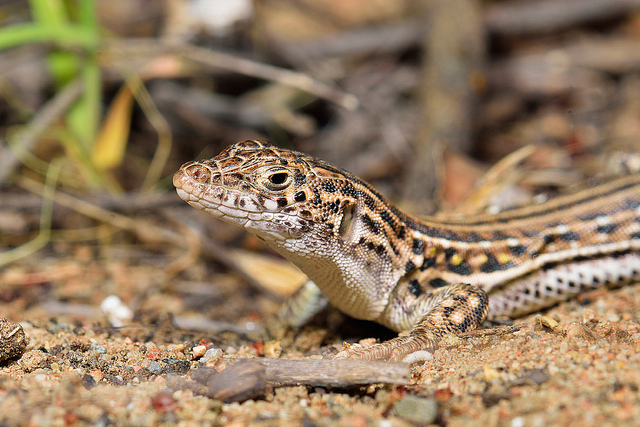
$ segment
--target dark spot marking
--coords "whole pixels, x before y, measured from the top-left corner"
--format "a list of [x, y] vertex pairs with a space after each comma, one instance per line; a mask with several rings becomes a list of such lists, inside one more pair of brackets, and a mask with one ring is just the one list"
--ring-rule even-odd
[[559, 239], [565, 241], [576, 241], [580, 239], [580, 237], [579, 233], [572, 231], [558, 235]]
[[610, 234], [618, 228], [618, 224], [607, 224], [605, 225], [601, 225], [596, 228], [596, 231], [599, 233], [606, 234]]
[[375, 248], [375, 244], [372, 242], [368, 242], [366, 246], [369, 251], [373, 251]]
[[450, 260], [456, 253], [455, 249], [453, 248], [448, 248], [444, 250], [445, 258], [445, 259]]
[[440, 228], [430, 227], [426, 227], [423, 231], [425, 235], [426, 233], [429, 237], [438, 238], [455, 241], [463, 241], [463, 239], [456, 233], [450, 230]]
[[294, 213], [296, 210], [296, 208], [292, 206], [290, 206], [283, 209], [284, 214], [285, 213]]
[[278, 207], [282, 208], [285, 207], [288, 203], [287, 199], [285, 198], [279, 198], [276, 200]]
[[361, 216], [361, 219], [370, 230], [375, 234], [379, 234], [380, 230], [380, 226], [379, 223], [371, 219], [368, 215], [369, 214], [365, 214]]
[[373, 198], [368, 194], [364, 193], [363, 196], [364, 202], [366, 206], [373, 210], [375, 209], [375, 203]]
[[294, 200], [297, 202], [304, 202], [306, 199], [306, 193], [302, 191], [298, 191], [294, 196]]
[[453, 273], [461, 275], [470, 275], [471, 273], [471, 269], [467, 262], [465, 261], [464, 261], [459, 264], [455, 265], [456, 264], [448, 264], [448, 269]]
[[491, 273], [495, 271], [499, 271], [500, 269], [500, 265], [495, 256], [491, 254], [486, 254], [487, 258], [487, 262], [486, 260], [480, 267], [480, 270], [484, 273]]
[[405, 226], [401, 226], [398, 230], [396, 234], [399, 239], [404, 239], [406, 231], [406, 227]]
[[380, 213], [380, 217], [388, 224], [389, 224], [392, 229], [395, 229], [396, 225], [395, 221], [389, 212], [383, 209]]
[[543, 237], [544, 243], [547, 245], [553, 242], [556, 238], [556, 236], [554, 235], [549, 234], [545, 234]]
[[418, 255], [422, 253], [424, 248], [425, 242], [421, 239], [413, 239], [413, 243], [412, 248], [414, 254]]
[[318, 205], [322, 202], [319, 190], [317, 188], [313, 187], [312, 190], [314, 194], [314, 199], [313, 203], [314, 205]]
[[386, 249], [383, 244], [379, 244], [376, 248], [376, 252], [380, 255], [386, 255]]
[[246, 201], [244, 199], [240, 199], [239, 202], [238, 201], [240, 207], [243, 208], [245, 207], [246, 203]]
[[522, 245], [515, 245], [513, 246], [509, 246], [509, 249], [512, 254], [516, 256], [523, 256], [526, 252], [526, 246]]
[[633, 239], [640, 239], [640, 232], [636, 232], [634, 233], [633, 233], [629, 236]]
[[410, 260], [406, 263], [405, 268], [405, 274], [415, 269], [416, 267], [415, 263], [412, 261]]
[[431, 268], [435, 266], [436, 264], [436, 257], [430, 257], [424, 259], [422, 265], [420, 266], [420, 270], [423, 271], [429, 268]]
[[429, 281], [429, 285], [435, 288], [437, 288], [449, 285], [449, 283], [443, 279], [438, 277], [436, 278], [434, 278]]
[[412, 279], [411, 281], [410, 279], [408, 286], [409, 292], [417, 298], [418, 297], [424, 293], [424, 291], [420, 286], [418, 280], [414, 279]]

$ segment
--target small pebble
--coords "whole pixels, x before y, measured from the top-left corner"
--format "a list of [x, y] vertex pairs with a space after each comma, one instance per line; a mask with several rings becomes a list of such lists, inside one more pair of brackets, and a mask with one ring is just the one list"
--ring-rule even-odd
[[400, 417], [415, 423], [426, 424], [431, 424], [436, 420], [438, 407], [437, 406], [437, 402], [433, 399], [422, 398], [417, 396], [406, 396], [396, 403], [393, 409], [393, 413]]
[[147, 369], [151, 372], [155, 374], [159, 374], [160, 373], [162, 368], [161, 367], [159, 363], [155, 361], [151, 361], [148, 366]]
[[218, 348], [214, 347], [207, 350], [204, 355], [201, 359], [201, 361], [205, 363], [211, 360], [214, 360], [222, 356], [222, 350]]
[[278, 358], [282, 352], [282, 346], [279, 340], [272, 340], [274, 341], [269, 341], [264, 343], [264, 356], [270, 358]]
[[12, 322], [5, 318], [0, 318], [0, 362], [22, 355], [28, 343], [28, 339], [23, 330], [22, 326], [16, 323]]
[[205, 355], [206, 351], [207, 351], [206, 346], [202, 345], [197, 346], [193, 347], [192, 351], [193, 355], [193, 359], [196, 359], [201, 357]]
[[92, 376], [88, 374], [84, 374], [82, 377], [82, 384], [87, 390], [91, 389], [97, 385], [96, 381], [95, 380]]
[[100, 303], [101, 310], [106, 314], [109, 321], [114, 327], [120, 327], [133, 318], [133, 312], [117, 295], [109, 295]]
[[53, 359], [52, 356], [39, 350], [32, 350], [25, 353], [20, 360], [20, 365], [24, 371], [28, 373], [40, 368], [49, 368]]

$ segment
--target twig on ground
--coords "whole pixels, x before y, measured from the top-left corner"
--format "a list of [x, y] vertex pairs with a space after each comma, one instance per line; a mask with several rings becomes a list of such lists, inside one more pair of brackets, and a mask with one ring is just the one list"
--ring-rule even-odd
[[265, 367], [267, 381], [289, 385], [300, 384], [316, 386], [348, 387], [357, 385], [381, 383], [398, 384], [409, 384], [411, 373], [410, 364], [398, 362], [384, 362], [378, 361], [307, 359], [299, 360], [262, 358], [256, 360]]

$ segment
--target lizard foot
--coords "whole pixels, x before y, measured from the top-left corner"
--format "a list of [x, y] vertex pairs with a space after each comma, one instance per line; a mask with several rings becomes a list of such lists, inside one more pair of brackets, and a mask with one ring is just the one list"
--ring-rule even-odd
[[466, 332], [479, 326], [486, 316], [488, 309], [488, 299], [486, 294], [481, 288], [465, 284], [458, 284], [441, 288], [429, 296], [434, 302], [432, 309], [421, 318], [407, 335], [400, 336], [385, 342], [366, 347], [354, 346], [339, 353], [334, 358], [339, 359], [384, 360], [401, 361], [414, 352], [425, 350], [432, 352], [436, 349], [441, 337], [451, 333], [456, 334]]

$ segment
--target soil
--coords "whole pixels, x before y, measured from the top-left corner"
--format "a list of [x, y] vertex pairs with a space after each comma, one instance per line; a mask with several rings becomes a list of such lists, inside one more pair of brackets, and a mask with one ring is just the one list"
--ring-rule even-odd
[[[610, 291], [597, 291], [543, 313], [516, 320], [514, 328], [495, 325], [461, 337], [446, 337], [432, 359], [413, 363], [410, 385], [376, 384], [339, 389], [301, 385], [285, 386], [269, 383], [252, 399], [225, 403], [183, 386], [201, 366], [224, 370], [240, 359], [262, 357], [315, 358], [335, 352], [343, 341], [364, 337], [389, 338], [388, 331], [332, 313], [279, 341], [259, 339], [259, 333], [207, 332], [179, 329], [162, 312], [176, 317], [203, 318], [194, 308], [184, 282], [169, 277], [156, 265], [164, 260], [126, 257], [99, 257], [86, 248], [77, 251], [84, 260], [41, 260], [37, 274], [34, 266], [16, 265], [2, 273], [3, 282], [16, 285], [5, 289], [3, 315], [21, 325], [29, 341], [22, 354], [0, 363], [0, 422], [4, 425], [202, 425], [381, 425], [398, 426], [430, 423], [452, 425], [606, 425], [635, 424], [640, 417], [640, 326], [636, 315], [640, 310], [640, 288], [636, 285]], [[244, 328], [262, 324], [279, 305], [274, 297], [249, 287], [230, 275], [211, 275], [212, 318]], [[115, 286], [121, 295], [140, 295], [142, 289], [150, 289], [143, 301], [127, 301], [140, 314], [121, 328], [113, 327], [97, 306]], [[41, 294], [54, 295], [62, 302], [54, 306], [39, 299]], [[206, 276], [211, 267], [201, 262], [192, 268]]]

